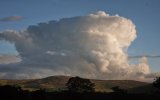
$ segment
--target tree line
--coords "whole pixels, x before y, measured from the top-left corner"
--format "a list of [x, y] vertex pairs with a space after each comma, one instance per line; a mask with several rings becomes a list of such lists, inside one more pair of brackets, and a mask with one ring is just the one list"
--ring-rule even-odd
[[[85, 79], [78, 77], [71, 77], [66, 84], [67, 90], [63, 90], [58, 92], [48, 92], [44, 89], [40, 89], [35, 91], [30, 91], [21, 89], [21, 87], [17, 86], [6, 85], [4, 86], [0, 86], [0, 100], [99, 100], [121, 100], [119, 99], [128, 100], [136, 100], [140, 99], [149, 100], [160, 100], [160, 92], [156, 94], [132, 94], [128, 93], [122, 89], [121, 89], [117, 86], [111, 88], [115, 91], [112, 93], [105, 93], [95, 92], [95, 84], [90, 81], [89, 79]], [[154, 82], [153, 81], [153, 86], [159, 89], [160, 91], [160, 78], [156, 78]]]

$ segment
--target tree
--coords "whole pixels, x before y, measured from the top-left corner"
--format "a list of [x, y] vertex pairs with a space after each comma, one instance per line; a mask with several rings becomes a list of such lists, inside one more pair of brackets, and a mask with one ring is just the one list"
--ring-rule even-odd
[[160, 88], [160, 77], [159, 77], [155, 78], [155, 79], [153, 83], [153, 86], [158, 88], [159, 90]]
[[93, 84], [89, 79], [85, 79], [78, 77], [73, 77], [71, 78], [70, 78], [66, 84], [67, 87], [70, 92], [94, 92], [95, 89], [94, 88], [95, 84], [94, 86], [94, 82]]

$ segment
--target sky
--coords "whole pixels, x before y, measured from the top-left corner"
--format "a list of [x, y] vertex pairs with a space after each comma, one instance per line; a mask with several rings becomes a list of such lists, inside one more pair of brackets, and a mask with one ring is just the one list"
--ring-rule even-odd
[[[149, 56], [148, 61], [150, 68], [152, 72], [160, 72], [160, 58], [154, 56], [159, 56], [160, 54], [160, 45], [157, 44], [160, 43], [160, 38], [159, 40], [160, 34], [160, 27], [159, 29], [160, 23], [160, 13], [158, 13], [160, 8], [159, 3], [160, 5], [160, 0], [0, 0], [0, 32], [5, 32], [3, 31], [10, 30], [21, 31], [26, 29], [31, 25], [37, 25], [37, 23], [41, 23], [46, 22], [53, 20], [57, 20], [58, 21], [63, 18], [71, 18], [77, 16], [83, 16], [94, 13], [99, 11], [103, 11], [112, 16], [117, 15], [118, 15], [131, 20], [135, 25], [137, 34], [137, 36], [131, 45], [128, 46], [128, 50], [126, 51], [129, 56], [131, 56], [130, 61], [130, 63], [137, 63], [139, 57], [137, 58], [133, 56]], [[10, 41], [2, 40], [0, 42], [0, 55], [16, 55], [20, 53], [14, 44], [14, 41]]]

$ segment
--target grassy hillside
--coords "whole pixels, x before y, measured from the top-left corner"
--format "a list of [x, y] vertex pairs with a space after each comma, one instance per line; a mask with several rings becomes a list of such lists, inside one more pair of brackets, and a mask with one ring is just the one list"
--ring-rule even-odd
[[92, 80], [93, 84], [94, 82], [95, 84], [96, 91], [105, 92], [112, 92], [114, 91], [110, 88], [117, 86], [118, 86], [122, 89], [128, 90], [132, 88], [140, 87], [148, 84], [148, 83], [136, 81], [130, 80]]
[[[49, 91], [57, 91], [66, 89], [65, 85], [70, 77], [68, 76], [53, 76], [49, 77], [41, 79], [24, 80], [0, 80], [0, 85], [8, 85], [6, 84], [13, 85], [17, 85], [22, 87], [23, 89], [32, 90], [32, 91], [35, 90], [42, 88], [44, 88], [48, 90]], [[114, 91], [110, 88], [117, 86], [118, 86], [122, 89], [128, 90], [130, 92], [137, 92], [135, 91], [142, 92], [146, 92], [142, 90], [144, 90], [148, 89], [147, 91], [154, 90], [156, 89], [152, 89], [154, 88], [150, 86], [149, 83], [142, 82], [130, 80], [99, 80], [91, 79], [92, 82], [95, 83], [95, 90], [99, 92], [110, 92]]]

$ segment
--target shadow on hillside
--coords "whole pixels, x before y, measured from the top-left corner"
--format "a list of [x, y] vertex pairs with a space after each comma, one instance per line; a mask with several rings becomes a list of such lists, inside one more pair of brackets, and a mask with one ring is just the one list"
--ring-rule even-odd
[[122, 100], [141, 100], [160, 100], [160, 96], [159, 93], [153, 94], [133, 94], [120, 91], [111, 93], [107, 93], [93, 92], [88, 92], [78, 93], [66, 91], [54, 92], [47, 92], [43, 89], [42, 89], [35, 91], [29, 91], [23, 90], [19, 87], [16, 87], [7, 85], [5, 86], [0, 86], [0, 100]]

